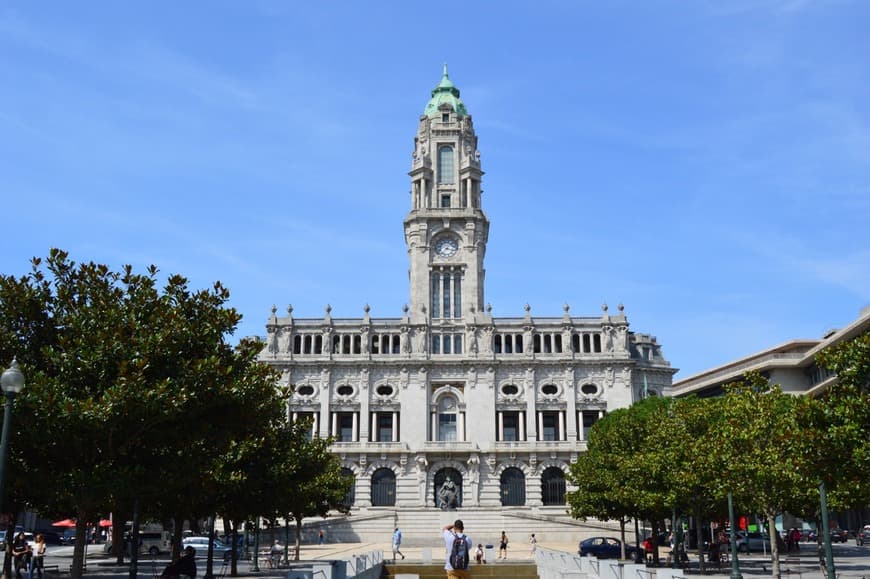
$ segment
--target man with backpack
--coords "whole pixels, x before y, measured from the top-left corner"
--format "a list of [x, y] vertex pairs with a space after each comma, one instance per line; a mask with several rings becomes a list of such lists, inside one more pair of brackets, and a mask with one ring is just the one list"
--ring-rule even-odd
[[462, 521], [458, 519], [453, 524], [447, 525], [443, 528], [442, 533], [445, 543], [446, 549], [446, 558], [445, 567], [447, 579], [466, 579], [470, 576], [468, 570], [472, 541], [468, 536], [464, 534], [464, 526]]

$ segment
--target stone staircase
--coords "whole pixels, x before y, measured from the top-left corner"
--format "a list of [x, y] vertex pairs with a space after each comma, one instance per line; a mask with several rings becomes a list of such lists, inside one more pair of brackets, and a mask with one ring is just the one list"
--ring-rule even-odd
[[558, 543], [577, 544], [581, 539], [597, 535], [619, 536], [618, 524], [593, 521], [582, 522], [571, 518], [562, 509], [549, 512], [531, 513], [527, 510], [496, 509], [479, 507], [447, 511], [408, 508], [394, 509], [372, 509], [356, 512], [348, 516], [331, 516], [325, 519], [311, 519], [306, 521], [304, 543], [315, 543], [318, 530], [323, 529], [328, 543], [342, 542], [349, 543], [365, 542], [389, 544], [394, 529], [399, 526], [403, 535], [403, 547], [429, 547], [443, 549], [440, 532], [442, 527], [458, 518], [464, 521], [466, 531], [474, 543], [497, 545], [499, 535], [504, 529], [510, 540], [510, 549], [527, 551], [529, 534], [535, 533], [539, 543]]
[[[538, 579], [537, 566], [530, 563], [499, 563], [497, 564], [472, 564], [469, 568], [469, 576], [477, 578], [489, 577], [500, 579]], [[393, 578], [399, 575], [407, 574], [422, 579], [443, 579], [446, 573], [443, 564], [403, 564], [388, 564], [384, 566], [384, 570], [381, 576], [383, 578]]]

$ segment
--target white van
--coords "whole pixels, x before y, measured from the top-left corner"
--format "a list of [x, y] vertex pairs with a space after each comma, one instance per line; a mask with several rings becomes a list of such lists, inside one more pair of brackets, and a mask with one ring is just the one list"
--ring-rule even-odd
[[[153, 556], [171, 551], [171, 534], [167, 531], [140, 531], [139, 536], [139, 554], [149, 554]], [[105, 544], [104, 550], [109, 553], [112, 547], [111, 540]]]

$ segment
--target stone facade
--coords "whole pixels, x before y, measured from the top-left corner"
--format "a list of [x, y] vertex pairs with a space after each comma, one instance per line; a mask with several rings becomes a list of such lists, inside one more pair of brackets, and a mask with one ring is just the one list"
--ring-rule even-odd
[[[403, 222], [410, 263], [410, 302], [396, 318], [372, 318], [367, 305], [361, 319], [332, 318], [329, 306], [322, 318], [295, 318], [291, 307], [280, 317], [274, 307], [267, 324], [267, 343], [260, 359], [281, 371], [281, 384], [296, 387], [288, 408], [291, 418], [311, 417], [314, 435], [335, 437], [334, 451], [341, 456], [347, 474], [355, 476], [354, 510], [512, 507], [532, 513], [564, 513], [565, 471], [584, 449], [589, 427], [607, 412], [669, 389], [673, 371], [654, 336], [631, 332], [621, 303], [614, 314], [604, 305], [600, 315], [574, 317], [566, 304], [560, 316], [534, 317], [528, 304], [520, 317], [494, 317], [484, 298], [484, 261], [490, 224], [482, 208], [481, 163], [474, 125], [446, 71], [418, 123], [412, 156], [410, 210]], [[456, 498], [443, 504], [438, 491], [453, 485]]]

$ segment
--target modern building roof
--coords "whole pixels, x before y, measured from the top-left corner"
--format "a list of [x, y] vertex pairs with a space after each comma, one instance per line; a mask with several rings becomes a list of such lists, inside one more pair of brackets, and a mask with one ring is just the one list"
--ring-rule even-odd
[[817, 365], [814, 358], [819, 352], [836, 344], [852, 339], [861, 334], [870, 330], [870, 307], [864, 309], [856, 319], [844, 328], [827, 332], [821, 338], [813, 339], [795, 339], [674, 382], [670, 394], [677, 397], [695, 394], [702, 396], [714, 396], [720, 394], [724, 385], [738, 380], [749, 371], [759, 371], [788, 391], [798, 394], [817, 395], [825, 391], [837, 378]]

